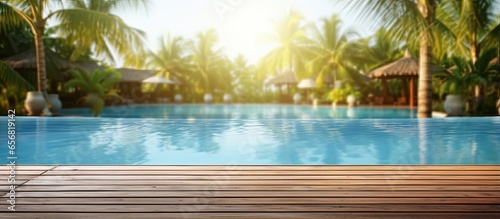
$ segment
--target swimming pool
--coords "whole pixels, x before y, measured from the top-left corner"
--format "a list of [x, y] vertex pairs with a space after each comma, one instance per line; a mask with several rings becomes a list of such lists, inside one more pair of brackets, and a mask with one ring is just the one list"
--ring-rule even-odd
[[[344, 118], [356, 119], [365, 118], [416, 118], [416, 110], [412, 110], [405, 108], [390, 108], [386, 109], [380, 108], [372, 108], [356, 107], [352, 108], [344, 107], [338, 107], [334, 108], [327, 106], [322, 106], [314, 107], [310, 105], [280, 105], [250, 104], [213, 105], [195, 104], [183, 104], [179, 105], [155, 105], [147, 106], [143, 105], [131, 106], [109, 107], [104, 110], [101, 117], [124, 118], [172, 118], [219, 119], [321, 119]], [[62, 111], [64, 114], [90, 116], [92, 115], [89, 109], [66, 109]]]
[[[182, 119], [180, 115], [186, 116], [184, 111], [180, 114], [168, 114], [168, 119], [146, 118], [38, 117], [16, 117], [17, 164], [71, 164], [75, 165], [140, 164], [157, 165], [164, 164], [181, 165], [198, 164], [239, 165], [306, 164], [310, 165], [335, 164], [357, 164], [361, 165], [394, 164], [500, 164], [500, 117], [413, 119], [409, 118], [375, 119], [334, 119], [326, 117], [321, 118], [315, 113], [306, 118], [291, 118], [293, 114], [272, 114], [278, 110], [268, 105], [269, 112], [261, 114], [254, 112], [256, 116], [235, 116], [233, 112], [223, 118], [216, 116], [197, 118], [193, 116]], [[2, 157], [7, 158], [7, 147], [0, 151]], [[1, 127], [1, 131], [5, 133], [7, 127]], [[291, 113], [294, 107], [288, 106]], [[7, 137], [1, 136], [3, 142]]]

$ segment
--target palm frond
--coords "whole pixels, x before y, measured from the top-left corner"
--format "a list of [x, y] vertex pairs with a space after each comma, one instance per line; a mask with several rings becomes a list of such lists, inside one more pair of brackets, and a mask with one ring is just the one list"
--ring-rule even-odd
[[8, 32], [24, 24], [28, 24], [34, 30], [34, 22], [32, 18], [29, 14], [30, 13], [29, 8], [30, 8], [27, 1], [19, 1], [12, 0], [8, 1], [0, 1], [0, 32]]
[[0, 83], [4, 85], [4, 86], [8, 88], [10, 86], [15, 85], [22, 89], [29, 90], [34, 90], [34, 87], [16, 71], [6, 64], [4, 62], [0, 61]]
[[[57, 27], [59, 34], [68, 39], [77, 42], [77, 47], [76, 54], [83, 49], [90, 48], [94, 48], [97, 54], [107, 57], [114, 60], [111, 50], [115, 51], [128, 61], [135, 62], [138, 55], [144, 53], [143, 42], [145, 34], [143, 31], [130, 27], [118, 16], [108, 13], [80, 8], [71, 8], [56, 11], [51, 15], [56, 17], [60, 23]], [[76, 55], [71, 58], [76, 58]]]

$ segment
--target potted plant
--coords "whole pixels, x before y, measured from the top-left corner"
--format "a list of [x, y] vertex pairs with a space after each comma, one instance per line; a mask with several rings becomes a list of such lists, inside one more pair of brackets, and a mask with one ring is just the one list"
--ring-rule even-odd
[[121, 74], [113, 69], [107, 69], [102, 71], [96, 70], [89, 74], [84, 69], [79, 69], [71, 72], [74, 78], [67, 82], [64, 86], [73, 87], [77, 87], [87, 94], [83, 99], [86, 103], [91, 109], [93, 116], [99, 116], [102, 111], [104, 107], [104, 99], [110, 96], [119, 97], [115, 92], [110, 92], [112, 87], [121, 80]]
[[439, 94], [441, 97], [445, 94], [447, 94], [445, 98], [444, 104], [444, 108], [448, 116], [460, 116], [464, 114], [466, 107], [466, 100], [470, 97], [472, 92], [471, 88], [477, 85], [485, 84], [486, 80], [479, 74], [474, 71], [475, 67], [467, 62], [455, 59], [455, 67], [448, 73], [437, 74], [438, 76], [442, 76], [443, 80], [440, 87]]

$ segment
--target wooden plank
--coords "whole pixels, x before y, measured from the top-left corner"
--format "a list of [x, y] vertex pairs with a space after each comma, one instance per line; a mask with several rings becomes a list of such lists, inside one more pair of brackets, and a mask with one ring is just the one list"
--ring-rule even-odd
[[197, 219], [214, 218], [212, 219], [227, 218], [250, 219], [260, 218], [277, 219], [322, 219], [327, 218], [338, 219], [342, 218], [357, 219], [389, 218], [390, 219], [427, 219], [431, 218], [448, 219], [496, 219], [500, 218], [500, 213], [418, 213], [388, 213], [378, 212], [362, 213], [350, 212], [346, 213], [338, 212], [316, 213], [304, 213], [300, 212], [294, 213], [256, 213], [252, 212], [238, 213], [193, 213], [189, 212], [175, 213], [125, 213], [120, 212], [116, 213], [41, 213], [37, 212], [37, 214], [17, 212], [15, 213], [4, 213], [1, 218], [8, 219], [53, 219], [58, 218], [71, 219], [94, 218], [119, 219], [136, 219], [140, 218], [157, 219], [177, 219], [182, 218]]
[[129, 166], [123, 165], [121, 166], [58, 166], [53, 170], [108, 170], [112, 171], [131, 170], [149, 171], [152, 170], [210, 170], [221, 171], [234, 170], [232, 171], [260, 170], [264, 171], [269, 170], [277, 171], [275, 170], [310, 171], [336, 170], [355, 171], [380, 170], [411, 171], [431, 170], [460, 171], [500, 171], [500, 165], [357, 165], [353, 166], [347, 165], [285, 165], [281, 166], [265, 165], [205, 165], [201, 166], [191, 165], [170, 165], [166, 166], [154, 165]]
[[496, 191], [492, 192], [484, 191], [469, 191], [465, 192], [459, 191], [399, 191], [395, 192], [381, 191], [295, 191], [271, 191], [215, 191], [207, 190], [205, 191], [147, 191], [94, 191], [72, 192], [68, 191], [64, 192], [17, 192], [15, 196], [19, 198], [26, 197], [110, 197], [451, 197], [497, 197], [500, 204], [500, 192]]
[[[16, 173], [15, 177], [12, 178], [16, 180], [16, 181], [21, 180], [21, 181], [25, 180], [29, 180], [39, 177], [39, 175], [17, 175]], [[4, 176], [6, 177], [0, 176], [1, 179], [5, 179], [6, 182], [8, 178], [10, 177], [8, 176]]]
[[42, 180], [132, 180], [136, 179], [143, 180], [172, 180], [176, 181], [181, 180], [246, 180], [393, 180], [397, 179], [404, 180], [462, 180], [475, 180], [479, 179], [483, 181], [490, 180], [500, 182], [500, 175], [496, 176], [462, 176], [450, 175], [446, 176], [430, 175], [360, 175], [321, 175], [317, 176], [313, 175], [309, 176], [273, 176], [275, 175], [257, 176], [225, 175], [195, 176], [185, 175], [180, 176], [176, 175], [157, 175], [153, 176], [147, 175], [142, 175], [139, 177], [136, 175], [112, 175], [108, 176], [104, 175], [74, 175], [70, 176], [64, 175], [44, 175], [36, 178]]
[[224, 171], [204, 170], [116, 170], [52, 170], [43, 174], [48, 176], [53, 175], [97, 175], [138, 175], [136, 174], [145, 175], [175, 175], [179, 176], [188, 175], [199, 175], [203, 176], [210, 175], [250, 175], [262, 176], [271, 175], [297, 176], [324, 175], [421, 175], [425, 176], [429, 175], [444, 176], [450, 175], [457, 176], [500, 176], [500, 171], [486, 171], [482, 170], [472, 171], [445, 171], [441, 170], [431, 171], [427, 170], [417, 171], [391, 171], [385, 170], [363, 171], [328, 170], [310, 171], [305, 171], [299, 170], [295, 171], [291, 170], [280, 171], [274, 170], [266, 170], [268, 171], [256, 170], [239, 171], [231, 170]]
[[[149, 204], [143, 205], [136, 205], [49, 205], [16, 205], [16, 211], [25, 212], [163, 212], [167, 213], [200, 212], [361, 212], [420, 212], [424, 213], [435, 212], [467, 212], [500, 213], [500, 205], [442, 205], [408, 205], [404, 204], [368, 205], [357, 204], [353, 205], [341, 205], [337, 204], [325, 205], [263, 205], [259, 204], [255, 205], [212, 205], [208, 204], [190, 205], [153, 205]], [[0, 209], [0, 212], [5, 212], [9, 210], [5, 207]]]
[[[22, 170], [16, 170], [15, 175], [19, 176], [20, 175], [26, 175], [30, 176], [35, 175], [40, 175], [46, 171], [38, 170], [30, 170], [26, 171]], [[0, 177], [8, 176], [10, 175], [9, 171], [4, 171], [0, 172]]]
[[[399, 179], [377, 180], [256, 180], [252, 181], [232, 180], [217, 179], [211, 180], [195, 180], [191, 181], [185, 180], [174, 181], [158, 180], [144, 180], [137, 178], [139, 179], [121, 180], [63, 180], [47, 180], [39, 179], [30, 181], [25, 184], [30, 185], [108, 185], [194, 185], [198, 186], [211, 185], [394, 185], [392, 186], [406, 185], [463, 185], [467, 184], [488, 186], [496, 186], [500, 184], [499, 180], [423, 180]], [[0, 186], [8, 183], [0, 181]]]
[[[15, 167], [16, 171], [46, 171], [51, 169], [55, 167], [56, 166], [50, 165], [16, 165]], [[6, 171], [10, 170], [10, 166], [5, 165], [1, 165], [3, 166], [0, 166], [0, 171]]]
[[[306, 190], [306, 191], [329, 190], [349, 190], [372, 191], [430, 191], [434, 190], [445, 191], [475, 191], [479, 190], [488, 191], [496, 191], [500, 192], [500, 185], [496, 186], [461, 185], [448, 186], [434, 185], [397, 186], [387, 185], [365, 186], [367, 185], [307, 185], [300, 186], [288, 185], [276, 185], [272, 186], [268, 185], [261, 186], [249, 185], [236, 186], [226, 185], [205, 185], [202, 190], [218, 190], [223, 191], [227, 190], [231, 191], [238, 190], [280, 191], [281, 190], [289, 191]], [[183, 191], [200, 190], [199, 186], [181, 185], [176, 186], [154, 185], [133, 186], [129, 185], [72, 185], [66, 186], [56, 185], [44, 186], [28, 185], [24, 185], [16, 190], [21, 191], [101, 191], [126, 191], [130, 190], [141, 191]], [[5, 185], [4, 187], [0, 187], [0, 190], [8, 189]]]
[[[40, 204], [47, 205], [75, 205], [79, 204], [88, 205], [97, 204], [104, 205], [143, 204], [141, 205], [154, 204], [173, 205], [181, 203], [184, 204], [208, 204], [212, 205], [253, 204], [316, 204], [324, 205], [333, 203], [338, 204], [401, 204], [401, 203], [408, 204], [458, 204], [462, 205], [473, 204], [490, 204], [492, 205], [500, 203], [499, 197], [492, 198], [488, 197], [475, 198], [471, 197], [453, 198], [443, 198], [421, 197], [417, 198], [405, 197], [381, 197], [377, 198], [369, 197], [334, 197], [330, 198], [320, 197], [313, 197], [315, 198], [305, 197], [265, 198], [261, 197], [216, 197], [184, 198], [166, 197], [150, 198], [124, 197], [120, 198], [112, 197], [86, 198], [66, 198], [62, 197], [54, 198], [48, 197], [32, 198], [16, 197], [16, 205]], [[1, 203], [5, 203], [6, 198], [0, 198]]]
[[[76, 214], [82, 218], [197, 218], [243, 218], [250, 215], [254, 218], [343, 218], [496, 218], [500, 218], [500, 166], [487, 165], [483, 166], [385, 166], [61, 166], [49, 171], [16, 189], [16, 214], [7, 213], [7, 196], [0, 198], [1, 218], [72, 218]], [[34, 176], [37, 167], [32, 167], [19, 174], [20, 178]], [[0, 181], [0, 188], [7, 188], [7, 184]], [[28, 211], [36, 213], [32, 216], [19, 211]], [[89, 214], [80, 214], [76, 212], [89, 212]]]

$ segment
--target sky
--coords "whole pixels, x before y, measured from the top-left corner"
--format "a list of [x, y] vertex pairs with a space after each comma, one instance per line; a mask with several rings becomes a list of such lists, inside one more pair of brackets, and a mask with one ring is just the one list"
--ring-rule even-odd
[[[192, 40], [196, 33], [212, 28], [216, 29], [219, 36], [219, 42], [228, 56], [233, 58], [242, 53], [252, 65], [277, 45], [262, 39], [265, 34], [273, 32], [272, 25], [272, 20], [279, 20], [287, 10], [294, 9], [300, 11], [307, 22], [317, 22], [320, 18], [331, 16], [334, 12], [340, 15], [346, 26], [353, 28], [363, 35], [368, 35], [367, 28], [356, 22], [355, 18], [344, 12], [335, 4], [336, 0], [206, 0], [151, 0], [147, 10], [141, 9], [121, 11], [114, 12], [119, 16], [130, 26], [143, 30], [147, 35], [146, 43], [151, 50], [156, 51], [158, 44], [159, 38], [168, 33], [174, 36], [181, 36]], [[117, 63], [118, 68], [124, 63]]]

